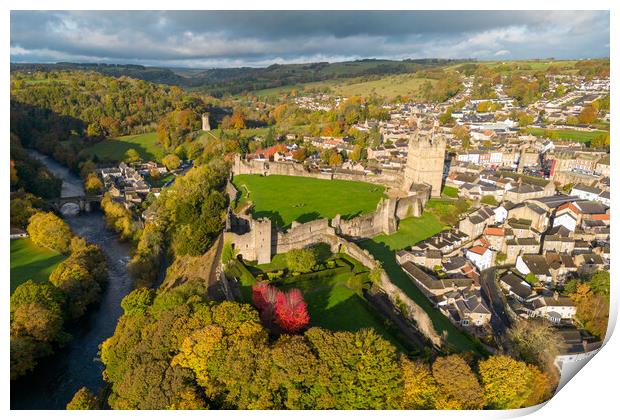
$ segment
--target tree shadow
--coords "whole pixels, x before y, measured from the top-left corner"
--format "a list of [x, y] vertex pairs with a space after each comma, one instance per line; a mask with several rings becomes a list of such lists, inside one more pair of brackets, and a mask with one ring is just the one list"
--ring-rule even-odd
[[349, 214], [341, 215], [341, 219], [345, 220], [349, 220], [359, 216], [362, 214], [362, 211], [357, 211], [359, 212]]
[[261, 218], [267, 218], [271, 220], [273, 224], [279, 228], [285, 228], [285, 223], [282, 217], [279, 212], [270, 210], [262, 210], [260, 211], [254, 211], [252, 216], [256, 219]]
[[315, 211], [313, 212], [305, 213], [296, 218], [295, 220], [300, 223], [306, 223], [311, 221], [320, 219], [321, 218], [319, 213]]

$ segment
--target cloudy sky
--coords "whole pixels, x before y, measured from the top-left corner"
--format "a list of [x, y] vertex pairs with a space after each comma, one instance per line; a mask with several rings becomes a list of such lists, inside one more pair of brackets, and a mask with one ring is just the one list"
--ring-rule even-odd
[[11, 16], [11, 62], [54, 62], [61, 61], [123, 63], [163, 66], [208, 68], [213, 67], [262, 66], [276, 63], [292, 63], [326, 61], [341, 61], [364, 58], [475, 58], [479, 59], [574, 58], [609, 57], [610, 24], [608, 11], [487, 11], [335, 12], [282, 12], [136, 11], [126, 12], [12, 11]]

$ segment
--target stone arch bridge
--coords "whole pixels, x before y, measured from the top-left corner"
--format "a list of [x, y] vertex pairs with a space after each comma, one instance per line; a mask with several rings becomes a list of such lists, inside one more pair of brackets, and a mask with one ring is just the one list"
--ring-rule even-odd
[[68, 204], [72, 204], [78, 207], [80, 212], [90, 212], [92, 209], [92, 203], [100, 204], [103, 197], [102, 195], [84, 195], [80, 196], [62, 197], [52, 199], [46, 201], [50, 204], [54, 210], [63, 213], [63, 206], [66, 210]]

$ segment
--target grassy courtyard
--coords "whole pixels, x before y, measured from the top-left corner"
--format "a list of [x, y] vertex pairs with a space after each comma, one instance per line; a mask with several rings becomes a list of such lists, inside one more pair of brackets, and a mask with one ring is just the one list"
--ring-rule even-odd
[[85, 149], [85, 153], [95, 156], [101, 161], [120, 161], [124, 159], [126, 151], [133, 148], [138, 152], [143, 160], [149, 160], [160, 161], [164, 154], [164, 150], [158, 142], [156, 132], [135, 135], [132, 135], [106, 139], [99, 142], [90, 147]]
[[[308, 306], [308, 311], [310, 315], [310, 326], [317, 326], [336, 331], [357, 331], [364, 328], [372, 328], [400, 349], [404, 350], [403, 344], [396, 336], [396, 332], [386, 325], [384, 321], [364, 298], [363, 289], [369, 287], [368, 269], [355, 260], [344, 254], [337, 254], [324, 259], [333, 261], [331, 268], [324, 267], [318, 271], [294, 276], [288, 273], [281, 277], [269, 282], [283, 291], [293, 288], [300, 289]], [[251, 265], [236, 261], [227, 269], [227, 275], [239, 278], [240, 287], [244, 300], [251, 302], [251, 286], [259, 279], [265, 277], [265, 273], [280, 270], [286, 270], [286, 254], [277, 254], [271, 263], [260, 265]]]
[[271, 175], [266, 177], [258, 175], [237, 175], [233, 181], [237, 189], [241, 192], [239, 206], [249, 199], [254, 205], [253, 213], [254, 217], [268, 217], [279, 227], [288, 227], [294, 220], [302, 223], [322, 218], [332, 218], [339, 213], [343, 218], [349, 218], [374, 211], [379, 201], [384, 195], [384, 187], [362, 182], [335, 180], [325, 180], [301, 177]]
[[30, 279], [39, 282], [47, 280], [50, 274], [61, 261], [65, 260], [63, 255], [45, 248], [40, 247], [36, 245], [28, 238], [11, 240], [10, 245], [10, 285], [11, 293], [21, 284]]

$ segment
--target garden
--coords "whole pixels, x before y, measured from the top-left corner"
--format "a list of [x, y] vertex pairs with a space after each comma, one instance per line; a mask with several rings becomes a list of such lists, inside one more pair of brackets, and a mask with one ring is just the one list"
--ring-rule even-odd
[[[366, 328], [371, 328], [402, 350], [404, 346], [397, 337], [398, 332], [381, 317], [365, 298], [364, 293], [371, 285], [369, 269], [346, 254], [332, 254], [327, 245], [321, 244], [310, 249], [293, 250], [285, 254], [277, 254], [270, 263], [260, 265], [234, 258], [228, 262], [226, 272], [227, 277], [237, 279], [240, 290], [244, 300], [257, 306], [253, 295], [257, 284], [267, 284], [284, 293], [290, 292], [296, 289], [300, 291], [306, 304], [309, 317], [308, 327], [317, 326], [336, 331], [356, 331]], [[308, 252], [313, 252], [314, 258], [300, 264]]]

